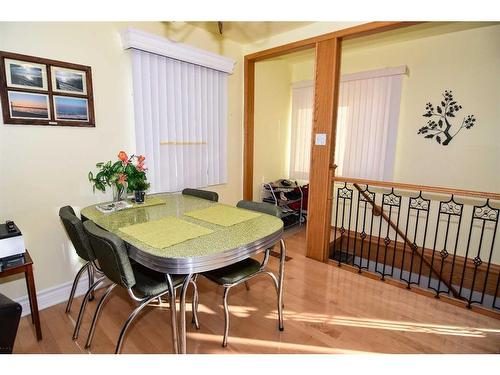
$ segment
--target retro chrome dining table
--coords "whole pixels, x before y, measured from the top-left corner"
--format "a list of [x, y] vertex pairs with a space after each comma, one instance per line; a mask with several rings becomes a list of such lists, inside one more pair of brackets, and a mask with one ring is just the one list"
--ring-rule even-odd
[[[280, 243], [280, 254], [278, 308], [283, 309], [283, 288], [285, 253], [283, 238], [283, 222], [279, 218], [264, 214], [243, 222], [226, 227], [193, 218], [183, 214], [220, 204], [206, 200], [177, 193], [149, 195], [162, 199], [166, 203], [149, 206], [139, 206], [110, 213], [103, 213], [96, 209], [96, 205], [90, 206], [81, 210], [82, 219], [89, 219], [102, 228], [122, 238], [127, 244], [130, 258], [149, 268], [165, 274], [175, 302], [175, 294], [170, 275], [185, 275], [180, 292], [180, 316], [179, 323], [172, 326], [172, 337], [175, 352], [186, 353], [186, 292], [190, 281], [195, 274], [223, 267], [241, 261], [277, 244]], [[212, 233], [195, 238], [164, 248], [155, 248], [119, 230], [130, 225], [162, 219], [170, 215], [212, 230]], [[177, 322], [176, 304], [171, 305], [172, 321]], [[179, 325], [179, 333], [176, 332]]]

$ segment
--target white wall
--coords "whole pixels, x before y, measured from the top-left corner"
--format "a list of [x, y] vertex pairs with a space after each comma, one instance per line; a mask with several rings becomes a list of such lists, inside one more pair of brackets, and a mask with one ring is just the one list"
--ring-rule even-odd
[[[138, 23], [0, 23], [0, 50], [88, 65], [92, 67], [96, 122], [96, 128], [73, 128], [42, 126], [18, 126], [0, 124], [0, 222], [10, 218], [17, 223], [23, 232], [27, 246], [34, 261], [35, 277], [38, 291], [72, 280], [80, 264], [69, 242], [58, 217], [58, 208], [68, 204], [78, 209], [110, 198], [110, 194], [94, 193], [87, 179], [87, 172], [94, 168], [96, 162], [115, 159], [119, 150], [134, 151], [133, 105], [130, 63], [128, 52], [122, 50], [119, 32], [129, 26], [184, 42], [218, 53], [222, 53], [237, 60], [235, 72], [229, 79], [228, 96], [228, 184], [215, 187], [224, 202], [234, 203], [242, 196], [242, 46], [229, 41], [220, 41], [206, 31], [176, 22], [176, 30], [169, 24], [157, 22]], [[26, 294], [24, 281], [18, 278], [14, 281], [1, 279], [0, 291], [13, 298]]]

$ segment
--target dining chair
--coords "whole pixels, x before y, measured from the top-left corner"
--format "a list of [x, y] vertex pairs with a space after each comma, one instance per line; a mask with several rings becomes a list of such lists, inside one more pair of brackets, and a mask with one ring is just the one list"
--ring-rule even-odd
[[[155, 271], [130, 260], [125, 242], [117, 236], [100, 228], [90, 220], [83, 223], [84, 229], [88, 236], [91, 247], [104, 274], [111, 282], [98, 303], [93, 318], [85, 347], [90, 347], [94, 334], [96, 326], [103, 304], [111, 292], [117, 285], [126, 289], [133, 302], [137, 303], [137, 307], [130, 314], [122, 327], [115, 349], [115, 354], [120, 353], [126, 332], [135, 318], [139, 315], [142, 309], [154, 301], [158, 301], [157, 307], [163, 307], [160, 298], [168, 294], [171, 316], [172, 336], [174, 351], [178, 353], [178, 340], [176, 320], [176, 289], [182, 285], [184, 278], [183, 274], [173, 276]], [[193, 315], [197, 315], [196, 304], [193, 297]], [[196, 296], [197, 292], [196, 284], [192, 283]]]
[[[91, 250], [87, 236], [83, 228], [82, 221], [76, 216], [75, 212], [71, 206], [65, 206], [59, 209], [59, 216], [78, 256], [84, 260], [84, 264], [77, 273], [74, 279], [69, 298], [67, 303], [65, 312], [70, 313], [71, 308], [77, 286], [82, 275], [86, 270], [88, 274], [88, 288], [89, 290], [94, 282], [95, 275], [101, 273], [95, 262], [96, 258]], [[93, 293], [89, 293], [88, 298], [93, 299]]]
[[186, 188], [182, 190], [182, 194], [185, 195], [194, 196], [199, 198], [208, 200], [214, 202], [218, 202], [218, 194], [215, 192], [197, 189], [187, 188]]
[[[279, 330], [283, 331], [284, 327], [283, 322], [283, 306], [278, 279], [272, 272], [266, 270], [269, 258], [270, 252], [272, 248], [267, 248], [264, 253], [264, 257], [261, 262], [252, 258], [248, 258], [234, 264], [218, 269], [202, 273], [203, 276], [224, 288], [223, 295], [223, 302], [225, 318], [224, 336], [222, 346], [226, 348], [227, 344], [229, 331], [229, 320], [228, 293], [231, 288], [247, 281], [261, 274], [268, 275], [273, 281], [278, 297], [278, 310]], [[238, 202], [237, 207], [267, 214], [281, 218], [283, 214], [282, 208], [269, 203], [246, 201], [243, 200]], [[285, 254], [285, 248], [284, 241], [281, 239], [280, 244], [282, 252], [281, 257], [281, 262], [284, 262]], [[280, 272], [283, 272], [283, 266], [280, 266]]]

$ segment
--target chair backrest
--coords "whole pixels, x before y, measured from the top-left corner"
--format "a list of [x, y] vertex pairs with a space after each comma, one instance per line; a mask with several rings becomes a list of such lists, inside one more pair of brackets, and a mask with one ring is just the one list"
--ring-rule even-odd
[[89, 243], [88, 238], [83, 228], [82, 222], [76, 215], [72, 207], [70, 206], [65, 206], [59, 209], [59, 216], [72, 243], [79, 257], [85, 260], [90, 261], [94, 260], [95, 256], [93, 253]]
[[282, 218], [283, 214], [283, 210], [279, 207], [270, 203], [264, 202], [258, 202], [242, 200], [237, 203], [236, 207], [249, 210], [256, 211], [264, 213], [281, 218]]
[[183, 195], [188, 195], [193, 196], [211, 201], [216, 202], [218, 202], [218, 194], [215, 192], [203, 190], [187, 188], [181, 191]]
[[88, 236], [91, 247], [99, 263], [100, 268], [107, 278], [117, 284], [129, 289], [134, 286], [136, 282], [126, 247], [125, 243], [117, 236], [100, 228], [89, 220], [83, 223], [84, 229]]
[[22, 311], [22, 307], [19, 303], [15, 302], [4, 295], [0, 293], [0, 354], [11, 354], [12, 352], [18, 330], [19, 323]]

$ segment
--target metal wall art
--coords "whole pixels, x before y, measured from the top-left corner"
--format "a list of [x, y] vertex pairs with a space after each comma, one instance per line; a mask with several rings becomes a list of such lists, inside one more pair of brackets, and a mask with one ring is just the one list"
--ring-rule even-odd
[[421, 134], [428, 139], [435, 139], [438, 144], [445, 146], [449, 144], [455, 136], [456, 136], [460, 133], [462, 129], [470, 129], [475, 125], [476, 119], [473, 115], [468, 115], [463, 118], [459, 127], [457, 124], [453, 125], [452, 122], [458, 113], [463, 108], [454, 100], [452, 91], [446, 90], [443, 95], [444, 99], [435, 107], [431, 102], [427, 103], [425, 108], [426, 112], [422, 116], [429, 118], [427, 124], [419, 129], [417, 134]]

